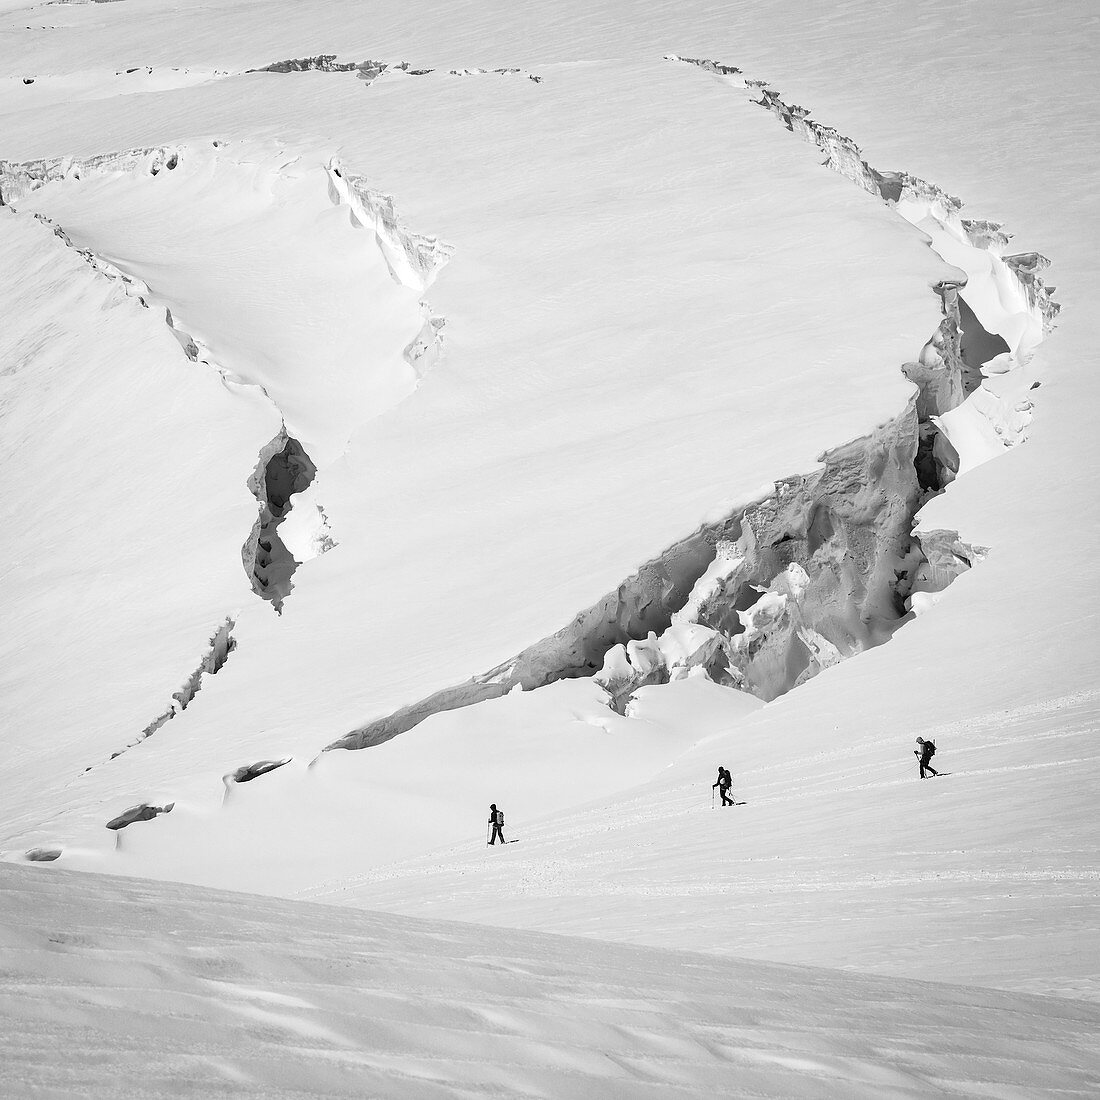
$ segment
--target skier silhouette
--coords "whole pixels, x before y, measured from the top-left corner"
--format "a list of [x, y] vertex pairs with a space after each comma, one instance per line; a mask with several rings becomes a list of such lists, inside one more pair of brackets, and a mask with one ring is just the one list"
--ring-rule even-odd
[[507, 843], [503, 834], [504, 816], [503, 811], [498, 810], [495, 804], [491, 804], [488, 823], [491, 828], [491, 832], [489, 844], [494, 845], [498, 837], [503, 845]]
[[712, 790], [716, 787], [718, 788], [721, 796], [721, 805], [723, 806], [735, 804], [733, 799], [727, 796], [732, 784], [732, 778], [730, 772], [722, 766], [718, 766], [718, 779], [716, 783], [712, 785]]
[[926, 771], [930, 772], [933, 777], [941, 774], [931, 767], [930, 761], [936, 750], [934, 742], [925, 740], [918, 736], [916, 742], [919, 748], [913, 752], [918, 757], [920, 776], [921, 780], [926, 778]]

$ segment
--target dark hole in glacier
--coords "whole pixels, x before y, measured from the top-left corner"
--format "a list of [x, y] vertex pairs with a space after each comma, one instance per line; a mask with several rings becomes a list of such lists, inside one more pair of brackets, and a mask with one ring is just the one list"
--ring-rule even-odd
[[919, 486], [924, 493], [939, 493], [944, 486], [942, 468], [934, 450], [938, 433], [931, 423], [921, 424], [917, 451], [914, 460], [914, 464]]
[[36, 847], [26, 851], [24, 857], [27, 861], [34, 862], [51, 862], [57, 860], [62, 854], [62, 849], [54, 847]]
[[990, 333], [983, 327], [972, 310], [960, 294], [958, 301], [961, 332], [961, 353], [966, 369], [963, 380], [965, 392], [969, 394], [976, 389], [982, 378], [982, 366], [998, 355], [1010, 351], [1008, 344], [1000, 335]]
[[174, 807], [174, 803], [168, 803], [163, 806], [158, 806], [142, 803], [127, 810], [109, 821], [105, 826], [110, 830], [117, 831], [137, 822], [151, 820], [157, 816], [171, 811]]
[[884, 200], [891, 203], [897, 203], [900, 199], [904, 189], [904, 179], [901, 174], [894, 172], [876, 173], [879, 193]]
[[274, 517], [281, 518], [285, 515], [290, 497], [308, 488], [316, 474], [316, 467], [296, 439], [288, 438], [284, 447], [268, 461], [265, 471], [265, 489], [269, 507]]
[[[276, 611], [281, 613], [282, 603], [292, 589], [292, 577], [299, 564], [278, 534], [278, 527], [291, 508], [292, 497], [308, 488], [316, 475], [316, 467], [298, 440], [288, 436], [283, 431], [261, 454], [261, 462], [249, 484], [260, 505], [260, 514], [242, 553], [246, 570], [258, 595], [272, 603]], [[264, 453], [271, 454], [265, 462]]]
[[290, 757], [281, 759], [261, 761], [238, 768], [231, 775], [232, 782], [240, 784], [249, 782], [261, 776], [279, 768], [290, 762]]
[[807, 553], [810, 557], [817, 552], [820, 547], [829, 541], [834, 536], [834, 526], [828, 508], [819, 504], [814, 507], [807, 529]]

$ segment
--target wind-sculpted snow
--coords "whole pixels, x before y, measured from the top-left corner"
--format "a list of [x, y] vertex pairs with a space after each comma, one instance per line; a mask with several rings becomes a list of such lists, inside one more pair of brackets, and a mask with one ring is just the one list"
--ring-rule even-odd
[[1095, 1090], [1099, 1065], [1091, 1041], [1100, 1022], [1100, 1008], [1086, 1002], [769, 963], [348, 910], [171, 884], [1, 866], [0, 945], [9, 949], [0, 980], [0, 1029], [9, 1094], [103, 1097], [187, 1094], [201, 1096], [489, 1098], [493, 1097], [626, 1098], [753, 1096], [1084, 1095]]

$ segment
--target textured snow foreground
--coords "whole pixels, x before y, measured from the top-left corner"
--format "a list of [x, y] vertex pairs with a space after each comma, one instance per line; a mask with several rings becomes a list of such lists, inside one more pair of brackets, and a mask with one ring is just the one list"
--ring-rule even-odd
[[1084, 1002], [606, 944], [537, 933], [415, 920], [159, 883], [1, 867], [0, 872], [0, 1024], [4, 1037], [3, 1089], [10, 1096], [188, 1095], [473, 1097], [878, 1096], [960, 1095], [983, 1096], [1095, 1095], [1100, 1086], [1100, 1006]]
[[[1089, 4], [852, 1], [791, 16], [790, 4], [547, 3], [303, 0], [25, 4], [0, 0], [0, 540], [0, 860], [6, 975], [0, 1074], [22, 1066], [15, 1091], [82, 1092], [157, 1073], [152, 1043], [172, 1044], [162, 1091], [346, 1091], [630, 1095], [686, 1088], [768, 1094], [1098, 1092], [1096, 1065], [1083, 1054], [1100, 996], [1100, 642], [1097, 409], [1100, 405], [1096, 19]], [[935, 738], [944, 779], [916, 781], [915, 735]], [[488, 802], [502, 804], [515, 846], [484, 848]], [[739, 807], [711, 809], [715, 764], [733, 769]], [[70, 875], [73, 869], [189, 883], [189, 887]], [[478, 921], [458, 931], [412, 919]]]

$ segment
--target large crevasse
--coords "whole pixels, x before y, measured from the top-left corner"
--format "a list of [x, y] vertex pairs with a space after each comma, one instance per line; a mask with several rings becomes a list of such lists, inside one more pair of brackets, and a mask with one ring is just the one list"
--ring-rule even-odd
[[594, 676], [606, 690], [609, 705], [624, 714], [639, 687], [698, 674], [770, 701], [827, 668], [886, 640], [912, 615], [926, 610], [952, 581], [983, 558], [988, 548], [968, 544], [955, 530], [921, 528], [919, 508], [964, 472], [1026, 439], [1036, 384], [1024, 368], [1060, 309], [1041, 278], [1050, 261], [1036, 253], [1007, 254], [1009, 236], [998, 223], [962, 218], [960, 200], [905, 172], [882, 173], [869, 166], [855, 142], [811, 119], [807, 109], [787, 104], [766, 82], [744, 79], [737, 68], [706, 60], [669, 57], [698, 67], [738, 89], [825, 155], [824, 165], [883, 201], [927, 236], [932, 249], [966, 276], [937, 286], [944, 319], [913, 359], [900, 367], [916, 389], [905, 410], [867, 436], [828, 451], [814, 472], [781, 479], [764, 499], [700, 529], [655, 557], [565, 627], [488, 672], [357, 727], [329, 748], [364, 748], [406, 731], [430, 715], [567, 677]]

